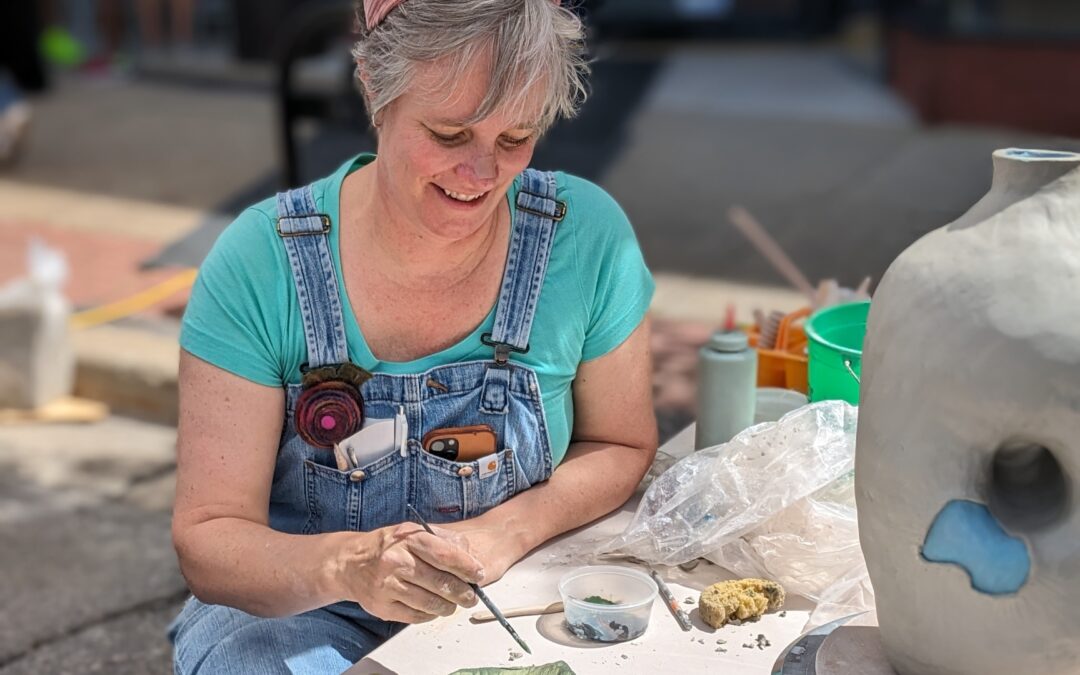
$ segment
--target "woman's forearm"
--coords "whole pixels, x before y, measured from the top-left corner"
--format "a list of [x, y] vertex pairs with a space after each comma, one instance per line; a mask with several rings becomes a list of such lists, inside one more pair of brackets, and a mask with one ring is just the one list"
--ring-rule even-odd
[[238, 518], [222, 517], [174, 530], [174, 539], [182, 572], [195, 596], [207, 603], [228, 605], [258, 616], [273, 617], [294, 615], [342, 600], [341, 586], [335, 581], [349, 557], [363, 559], [367, 547], [364, 533], [336, 533], [313, 535], [294, 535], [278, 532], [264, 525]]
[[549, 480], [526, 491], [480, 517], [490, 520], [512, 536], [520, 558], [537, 546], [558, 535], [592, 521], [613, 511], [626, 502], [650, 467], [656, 453], [656, 447], [638, 448], [599, 442], [581, 442], [571, 443], [566, 456]]
[[[277, 532], [264, 525], [235, 517], [221, 517], [174, 529], [174, 541], [180, 558], [181, 570], [194, 594], [205, 602], [229, 605], [258, 616], [289, 616], [344, 600], [346, 584], [341, 579], [345, 569], [355, 569], [377, 557], [378, 544], [371, 533], [342, 532], [316, 535], [294, 535]], [[630, 497], [654, 459], [656, 449], [585, 441], [572, 443], [565, 458], [549, 480], [526, 491], [472, 521], [476, 524], [490, 524], [506, 536], [504, 542], [512, 547], [515, 561], [551, 538], [592, 521], [618, 508]]]

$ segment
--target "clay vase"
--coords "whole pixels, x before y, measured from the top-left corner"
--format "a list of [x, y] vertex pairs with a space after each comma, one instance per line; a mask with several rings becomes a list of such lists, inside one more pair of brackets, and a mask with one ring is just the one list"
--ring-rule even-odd
[[900, 675], [1075, 675], [1080, 672], [1080, 154], [1010, 149], [995, 151], [992, 190], [958, 220], [919, 239], [891, 265], [874, 296], [864, 348], [856, 465], [856, 492], [861, 543], [875, 591], [881, 639], [889, 661]]

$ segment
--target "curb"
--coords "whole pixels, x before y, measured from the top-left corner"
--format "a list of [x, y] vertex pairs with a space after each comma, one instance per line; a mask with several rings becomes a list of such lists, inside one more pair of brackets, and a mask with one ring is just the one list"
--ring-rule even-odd
[[178, 326], [163, 322], [154, 329], [112, 326], [101, 326], [76, 332], [73, 337], [76, 360], [74, 394], [78, 396], [107, 403], [112, 412], [155, 423], [175, 426], [178, 421]]
[[735, 306], [736, 320], [741, 323], [752, 323], [754, 309], [761, 309], [767, 313], [772, 310], [791, 312], [807, 305], [808, 300], [804, 295], [787, 287], [768, 286], [658, 272], [654, 274], [656, 290], [650, 309], [654, 316], [666, 319], [685, 321], [696, 321], [718, 326], [723, 323], [727, 306]]

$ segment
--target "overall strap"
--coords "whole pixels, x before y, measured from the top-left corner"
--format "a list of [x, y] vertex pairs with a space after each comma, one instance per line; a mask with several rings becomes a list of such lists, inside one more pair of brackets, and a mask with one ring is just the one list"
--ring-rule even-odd
[[497, 304], [493, 330], [482, 337], [484, 343], [495, 348], [495, 361], [505, 365], [510, 352], [528, 352], [530, 334], [538, 297], [544, 280], [557, 223], [566, 215], [566, 204], [555, 200], [556, 181], [554, 173], [527, 169], [522, 175], [522, 184], [517, 196], [517, 205], [505, 269]]
[[482, 342], [494, 348], [493, 363], [486, 374], [480, 407], [486, 412], [505, 413], [509, 381], [507, 366], [511, 352], [524, 353], [529, 350], [529, 339], [538, 299], [545, 278], [557, 223], [566, 216], [566, 203], [555, 200], [557, 187], [554, 173], [528, 169], [523, 172], [517, 197], [508, 255], [496, 309], [493, 331], [482, 336]]
[[277, 194], [277, 231], [286, 248], [302, 314], [308, 357], [308, 369], [348, 362], [348, 356], [343, 317], [336, 273], [332, 260], [328, 235], [331, 228], [330, 217], [317, 211], [311, 185]]

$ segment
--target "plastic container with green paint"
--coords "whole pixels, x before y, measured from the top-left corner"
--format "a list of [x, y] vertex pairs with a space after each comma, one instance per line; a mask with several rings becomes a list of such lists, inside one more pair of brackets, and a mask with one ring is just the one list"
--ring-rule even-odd
[[648, 625], [653, 602], [658, 592], [656, 584], [648, 575], [637, 569], [616, 565], [583, 566], [567, 573], [560, 579], [558, 588], [563, 601], [566, 624], [571, 633], [581, 639], [602, 642], [620, 642], [633, 639], [644, 633]]

